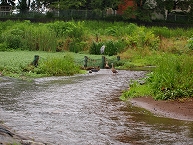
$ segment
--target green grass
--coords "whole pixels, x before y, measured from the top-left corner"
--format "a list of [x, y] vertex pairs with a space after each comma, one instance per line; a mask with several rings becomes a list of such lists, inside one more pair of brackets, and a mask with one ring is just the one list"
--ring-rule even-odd
[[[90, 60], [90, 65], [94, 66], [98, 66], [93, 60], [99, 60], [100, 63], [103, 56], [99, 55], [91, 55], [83, 53], [62, 52], [55, 52], [35, 51], [7, 51], [1, 52], [0, 50], [0, 70], [4, 75], [12, 77], [19, 77], [17, 78], [24, 77], [40, 77], [44, 76], [63, 75], [71, 75], [81, 73], [86, 73], [80, 69], [80, 68], [84, 66], [84, 56], [88, 56], [91, 61]], [[29, 64], [34, 60], [34, 55], [38, 55], [40, 57], [39, 60], [39, 64], [37, 68]], [[110, 56], [112, 57], [108, 57], [108, 59], [116, 59], [116, 56]]]
[[147, 84], [141, 85], [141, 84], [137, 82], [132, 82], [134, 83], [131, 83], [128, 89], [129, 90], [124, 91], [120, 97], [121, 100], [125, 101], [129, 98], [141, 97], [146, 96], [152, 96], [152, 90], [149, 84]]
[[145, 79], [145, 83], [142, 85], [136, 82], [130, 84], [130, 89], [126, 91], [122, 94], [121, 99], [124, 100], [128, 98], [146, 96], [151, 96], [155, 99], [157, 100], [161, 99], [162, 100], [175, 99], [187, 97], [193, 97], [193, 56], [189, 55], [180, 55], [168, 54], [164, 54], [156, 59], [155, 63], [156, 67], [155, 68], [152, 72], [147, 75], [149, 76]]
[[[67, 62], [69, 67], [70, 65], [68, 64], [73, 64], [71, 67], [74, 69], [75, 66], [78, 67], [78, 65], [76, 66], [74, 62], [72, 60], [68, 62], [64, 59], [65, 61], [60, 60], [66, 55], [70, 56], [69, 55], [69, 53], [52, 53], [40, 51], [13, 51], [11, 52], [0, 52], [0, 71], [2, 71], [4, 75], [10, 76], [13, 77], [27, 76], [30, 77], [39, 77], [44, 76], [57, 75], [57, 71], [55, 75], [55, 73], [51, 73], [51, 69], [54, 69], [53, 66], [56, 66], [54, 59], [55, 57], [55, 60], [59, 59], [62, 63], [60, 64], [67, 64]], [[37, 68], [31, 65], [30, 65], [33, 60], [35, 55], [39, 55], [39, 64]], [[65, 75], [70, 74], [80, 73], [80, 70], [76, 70], [75, 72], [69, 72]], [[49, 62], [48, 61], [52, 63], [50, 64], [45, 64], [45, 62]], [[44, 69], [47, 68], [45, 67], [50, 68], [50, 71]], [[62, 75], [62, 74], [58, 73], [58, 75]], [[72, 57], [73, 59], [73, 54]], [[64, 74], [63, 75], [65, 74], [63, 71]]]

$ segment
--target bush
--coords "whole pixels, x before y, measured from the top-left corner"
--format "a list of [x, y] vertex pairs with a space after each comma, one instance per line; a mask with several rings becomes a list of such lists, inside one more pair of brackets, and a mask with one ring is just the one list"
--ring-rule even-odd
[[0, 51], [6, 51], [7, 50], [7, 46], [6, 43], [0, 43]]
[[117, 42], [109, 41], [106, 43], [106, 46], [104, 54], [109, 55], [109, 56], [116, 55], [118, 51]]
[[54, 17], [54, 13], [52, 12], [47, 12], [46, 14], [46, 18], [53, 18]]
[[17, 49], [21, 47], [22, 47], [22, 41], [20, 36], [14, 35], [9, 35], [6, 37], [6, 41], [5, 41], [7, 45], [8, 48]]
[[97, 43], [98, 42], [93, 42], [91, 45], [90, 50], [89, 48], [89, 53], [92, 54], [99, 55], [100, 53], [100, 47], [101, 49], [102, 45], [105, 45], [101, 42]]
[[62, 58], [54, 57], [50, 57], [42, 61], [39, 66], [38, 73], [46, 74], [51, 75], [57, 76], [64, 75], [72, 75], [78, 73], [79, 73], [80, 70], [78, 66], [76, 66], [73, 59], [70, 55], [67, 55]]
[[130, 32], [131, 34], [127, 36], [128, 40], [127, 38], [127, 44], [132, 47], [142, 47], [142, 48], [147, 46], [148, 47], [150, 48], [148, 49], [156, 50], [158, 49], [160, 40], [159, 39], [158, 37], [153, 34], [153, 32], [146, 29], [144, 28], [146, 27], [138, 27], [137, 30], [136, 29], [133, 33], [132, 31]]
[[83, 51], [86, 44], [85, 42], [80, 42], [80, 40], [78, 39], [77, 39], [73, 40], [73, 41], [69, 43], [69, 51], [72, 52], [78, 53], [79, 52]]
[[105, 49], [103, 54], [105, 55], [114, 56], [112, 55], [117, 55], [117, 53], [121, 52], [125, 49], [126, 45], [126, 42], [121, 40], [122, 41], [118, 40], [120, 41], [108, 41], [104, 43], [100, 42], [99, 43], [95, 42], [93, 42], [91, 46], [89, 51], [91, 55], [92, 54], [99, 55], [100, 53], [100, 48], [103, 46], [101, 45], [105, 45]]
[[186, 47], [187, 47], [192, 50], [193, 50], [193, 37], [189, 39], [188, 39]]
[[18, 49], [16, 48], [21, 48], [22, 46], [22, 37], [24, 33], [23, 31], [17, 28], [18, 29], [11, 29], [2, 34], [1, 42], [2, 41], [4, 41], [6, 43], [7, 47], [7, 48]]
[[49, 23], [48, 22], [47, 27], [56, 33], [56, 37], [67, 37], [81, 39], [84, 37], [85, 31], [83, 23], [84, 24], [83, 22], [78, 22], [77, 24], [74, 22], [69, 22], [57, 21], [53, 23]]

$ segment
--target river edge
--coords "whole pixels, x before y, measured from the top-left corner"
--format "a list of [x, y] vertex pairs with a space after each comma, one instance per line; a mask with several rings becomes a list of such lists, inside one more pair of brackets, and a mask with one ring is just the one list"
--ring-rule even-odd
[[185, 98], [177, 100], [155, 100], [151, 97], [141, 97], [137, 98], [132, 98], [128, 100], [129, 103], [134, 106], [146, 109], [152, 113], [157, 116], [169, 118], [186, 121], [193, 121], [193, 98]]
[[[128, 100], [129, 103], [134, 106], [137, 107], [143, 108], [151, 112], [155, 115], [157, 116], [169, 118], [186, 121], [193, 121], [193, 98], [184, 99], [178, 100], [155, 100], [151, 97], [141, 97], [137, 98], [133, 98]], [[45, 143], [34, 141], [34, 139], [33, 139], [19, 135], [12, 130], [6, 126], [2, 124], [0, 124], [0, 143], [4, 145], [12, 143], [13, 144], [18, 143], [16, 144], [27, 145], [25, 144], [34, 145], [50, 145], [49, 143]]]
[[21, 135], [20, 135], [11, 129], [6, 126], [7, 125], [1, 124], [0, 125], [0, 144], [3, 145], [51, 145], [51, 144], [35, 141], [35, 140], [29, 137], [28, 137]]

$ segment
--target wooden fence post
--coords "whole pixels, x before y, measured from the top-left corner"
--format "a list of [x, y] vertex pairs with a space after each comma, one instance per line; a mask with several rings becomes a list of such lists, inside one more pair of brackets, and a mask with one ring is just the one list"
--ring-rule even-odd
[[39, 56], [37, 55], [35, 55], [34, 58], [33, 63], [32, 61], [31, 65], [34, 65], [36, 68], [38, 65]]
[[104, 70], [106, 58], [104, 57], [106, 56], [102, 56], [102, 67]]
[[120, 56], [117, 56], [117, 61], [121, 60], [120, 59]]
[[86, 56], [84, 56], [84, 67], [86, 68], [87, 67], [88, 57]]

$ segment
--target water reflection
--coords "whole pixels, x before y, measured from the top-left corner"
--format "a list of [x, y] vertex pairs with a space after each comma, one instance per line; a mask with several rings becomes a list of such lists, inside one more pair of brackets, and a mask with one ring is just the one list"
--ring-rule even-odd
[[108, 144], [114, 144], [118, 145], [125, 144], [180, 144], [193, 144], [193, 123], [158, 117], [154, 116], [146, 110], [137, 108], [119, 100], [120, 91], [126, 88], [131, 79], [137, 79], [144, 76], [145, 72], [129, 71], [119, 71], [119, 74], [114, 75], [108, 70], [102, 70], [97, 73], [67, 77], [52, 77], [36, 79], [30, 82], [7, 78], [0, 78], [0, 117], [9, 126], [18, 132], [26, 135], [38, 140], [60, 145], [69, 144], [78, 144], [82, 145], [93, 144], [101, 145]]

